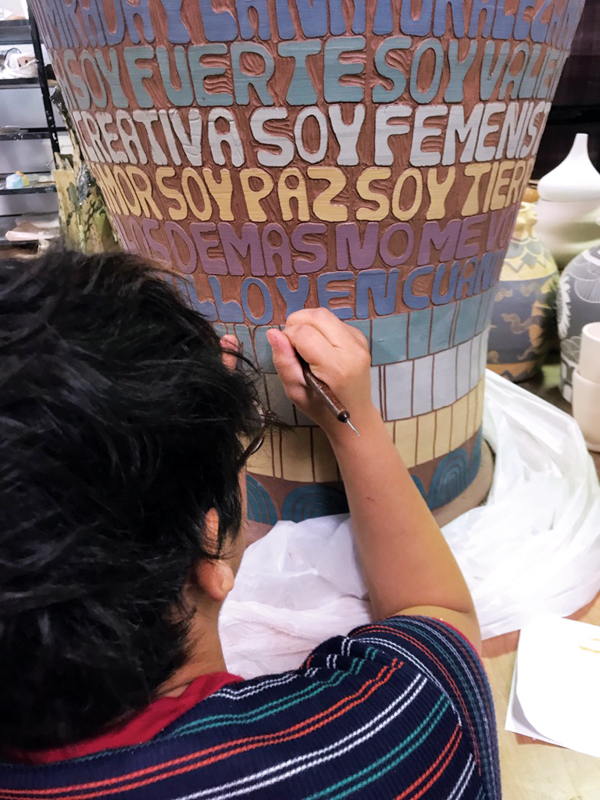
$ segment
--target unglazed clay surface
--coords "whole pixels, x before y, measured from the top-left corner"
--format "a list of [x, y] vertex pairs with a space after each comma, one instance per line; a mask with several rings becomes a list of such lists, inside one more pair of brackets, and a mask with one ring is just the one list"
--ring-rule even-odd
[[576, 0], [206, 0], [32, 0], [72, 116], [124, 247], [178, 268], [178, 283], [192, 304], [214, 322], [220, 332], [234, 332], [262, 368], [265, 399], [295, 430], [273, 435], [252, 463], [250, 507], [255, 520], [269, 523], [337, 511], [344, 507], [335, 460], [323, 436], [287, 402], [274, 372], [265, 333], [294, 310], [321, 304], [366, 333], [372, 355], [373, 396], [417, 483], [432, 508], [448, 503], [469, 485], [481, 461], [482, 382], [495, 287], [554, 93], [584, 2]]

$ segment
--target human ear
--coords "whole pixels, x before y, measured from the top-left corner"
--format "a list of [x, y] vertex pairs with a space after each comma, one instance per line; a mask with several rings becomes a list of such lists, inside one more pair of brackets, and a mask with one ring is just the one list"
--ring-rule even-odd
[[197, 586], [204, 594], [209, 596], [215, 603], [222, 603], [234, 586], [234, 573], [232, 568], [226, 560], [216, 559], [218, 560], [203, 560], [198, 563], [194, 569], [194, 576]]
[[[222, 603], [233, 587], [235, 575], [230, 561], [224, 557], [216, 559], [204, 559], [198, 562], [192, 571], [191, 579], [198, 589], [217, 603]], [[205, 518], [205, 533], [211, 542], [211, 549], [216, 550], [218, 541], [218, 535], [219, 519], [217, 511], [213, 508], [208, 511]]]

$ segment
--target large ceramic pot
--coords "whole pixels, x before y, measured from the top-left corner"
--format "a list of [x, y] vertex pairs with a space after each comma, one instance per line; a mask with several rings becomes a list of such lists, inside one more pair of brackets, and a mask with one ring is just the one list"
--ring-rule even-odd
[[560, 349], [561, 356], [560, 389], [566, 400], [571, 402], [573, 390], [573, 373], [579, 362], [582, 329], [586, 324], [600, 321], [600, 247], [595, 247], [584, 252], [572, 260], [561, 275], [559, 286], [557, 307], [558, 313], [558, 329], [561, 342]]
[[72, 117], [124, 247], [176, 267], [191, 302], [221, 330], [235, 333], [262, 369], [266, 402], [294, 427], [289, 433], [275, 433], [251, 465], [250, 513], [266, 524], [344, 509], [336, 463], [323, 435], [287, 402], [274, 372], [265, 333], [270, 325], [282, 325], [290, 312], [308, 306], [324, 305], [365, 333], [372, 353], [373, 397], [430, 507], [442, 507], [468, 488], [481, 466], [481, 426], [488, 329], [496, 284], [553, 96], [584, 2], [573, 0], [551, 10], [546, 0], [506, 4], [498, 2], [293, 0], [90, 0], [32, 0]]
[[488, 368], [514, 381], [527, 380], [540, 368], [555, 336], [555, 319], [556, 293], [559, 275], [554, 258], [535, 234], [536, 212], [534, 203], [523, 202], [503, 267], [501, 272], [492, 313], [488, 354]]

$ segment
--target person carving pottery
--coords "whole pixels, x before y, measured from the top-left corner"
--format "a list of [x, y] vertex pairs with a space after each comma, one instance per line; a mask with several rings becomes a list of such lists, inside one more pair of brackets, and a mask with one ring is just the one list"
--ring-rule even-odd
[[[218, 338], [210, 324], [185, 303], [157, 269], [126, 254], [91, 256], [55, 251], [32, 261], [0, 261], [0, 438], [3, 450], [0, 472], [1, 535], [0, 540], [0, 797], [13, 798], [249, 798], [465, 798], [495, 800], [501, 796], [493, 700], [479, 656], [480, 633], [470, 593], [438, 526], [405, 467], [370, 396], [370, 356], [363, 335], [323, 309], [303, 310], [289, 316], [285, 329], [268, 332], [275, 364], [288, 397], [324, 430], [336, 454], [352, 515], [357, 551], [372, 601], [373, 623], [322, 642], [297, 670], [245, 680], [228, 673], [218, 635], [218, 613], [233, 584], [245, 545], [245, 460], [260, 444], [264, 431], [251, 370], [237, 368], [242, 359], [233, 337]], [[348, 409], [361, 437], [335, 419], [306, 386], [298, 352]]]

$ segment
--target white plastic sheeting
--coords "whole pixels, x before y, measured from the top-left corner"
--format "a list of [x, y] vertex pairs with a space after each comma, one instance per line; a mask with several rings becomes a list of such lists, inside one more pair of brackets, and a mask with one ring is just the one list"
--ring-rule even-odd
[[[484, 639], [516, 629], [542, 615], [568, 615], [590, 601], [600, 589], [600, 485], [578, 426], [570, 416], [487, 370], [483, 435], [496, 453], [494, 481], [486, 504], [464, 514], [442, 529], [473, 593]], [[350, 519], [345, 515], [319, 518], [300, 523], [280, 522], [267, 536], [250, 546], [245, 554], [234, 588], [221, 613], [220, 629], [228, 669], [246, 678], [296, 668], [313, 648], [330, 636], [341, 634], [369, 621], [369, 606], [353, 546]]]

